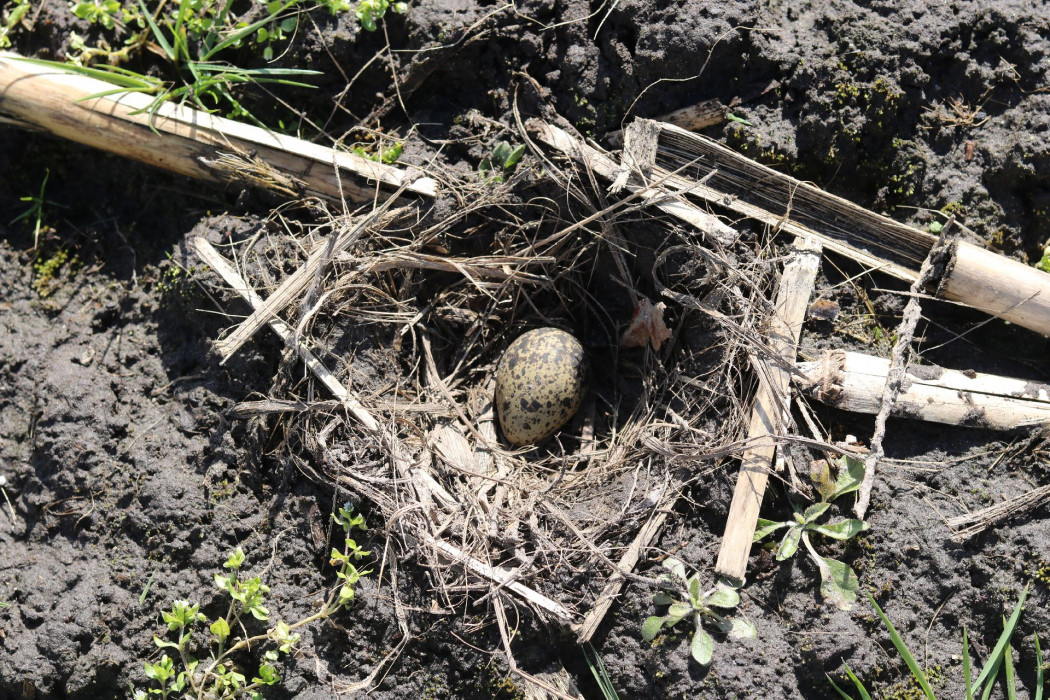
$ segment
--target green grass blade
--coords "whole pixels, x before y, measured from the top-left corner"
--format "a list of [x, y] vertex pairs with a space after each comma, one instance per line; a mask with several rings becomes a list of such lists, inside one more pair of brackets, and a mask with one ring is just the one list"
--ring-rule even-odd
[[965, 691], [965, 696], [966, 700], [973, 700], [971, 667], [968, 642], [966, 629], [964, 627], [963, 632], [963, 668]]
[[[1025, 599], [1028, 593], [1028, 585], [1023, 591], [1014, 610], [989, 658], [974, 684], [976, 688], [981, 688], [989, 678], [989, 674], [993, 679], [1002, 660], [1003, 651], [1009, 643], [1020, 617]], [[994, 663], [994, 673], [992, 669]]]
[[161, 29], [157, 24], [150, 11], [146, 6], [144, 0], [139, 0], [140, 11], [146, 20], [150, 28], [152, 34], [157, 43], [172, 62], [176, 62], [177, 54], [170, 44], [164, 36]]
[[929, 683], [928, 679], [910, 651], [904, 641], [887, 616], [869, 593], [868, 597], [870, 602], [883, 622], [887, 626], [891, 640], [925, 694], [929, 700], [934, 700], [935, 696]]
[[[860, 694], [861, 700], [871, 700], [871, 697], [867, 690], [848, 665], [844, 665], [847, 675], [853, 683], [856, 689]], [[841, 698], [845, 700], [853, 700], [853, 698], [840, 688], [831, 677], [830, 675], [826, 674], [828, 679]]]
[[1034, 693], [1033, 700], [1042, 700], [1044, 688], [1044, 680], [1043, 659], [1037, 633], [1035, 636], [1036, 660], [1037, 664], [1036, 673], [1036, 687]]
[[154, 79], [118, 67], [108, 66], [104, 69], [91, 67], [87, 67], [46, 60], [12, 56], [8, 58], [44, 67], [53, 68], [66, 72], [96, 79], [119, 86], [145, 89], [155, 84]]
[[582, 646], [586, 662], [601, 690], [605, 700], [620, 700], [617, 692], [600, 657], [589, 641], [587, 644]]
[[[1003, 661], [1004, 665], [1004, 672], [1006, 687], [1006, 694], [1007, 700], [1017, 700], [1016, 694], [1015, 679], [1012, 657], [1012, 648], [1009, 643], [1004, 649]], [[1003, 621], [1004, 625], [1006, 621], [1004, 617]]]
[[233, 45], [253, 34], [260, 28], [272, 22], [291, 6], [297, 4], [300, 0], [289, 0], [275, 12], [232, 33], [226, 37], [220, 42], [203, 53], [200, 58], [202, 61], [206, 61], [224, 49]]
[[1003, 656], [1001, 652], [987, 667], [991, 669], [990, 676], [981, 696], [981, 700], [989, 700], [1002, 662]]
[[855, 700], [852, 696], [849, 695], [838, 686], [829, 674], [825, 674], [834, 689], [843, 700]]

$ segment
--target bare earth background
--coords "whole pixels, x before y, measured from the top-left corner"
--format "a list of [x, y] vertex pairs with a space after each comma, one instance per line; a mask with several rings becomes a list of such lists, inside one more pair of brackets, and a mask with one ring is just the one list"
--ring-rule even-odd
[[[179, 283], [170, 259], [190, 231], [213, 236], [257, 225], [267, 208], [251, 197], [206, 187], [49, 137], [0, 128], [0, 471], [16, 517], [0, 502], [0, 628], [0, 698], [111, 698], [144, 686], [141, 661], [153, 654], [158, 608], [178, 598], [218, 601], [211, 575], [238, 544], [271, 586], [271, 607], [286, 618], [304, 615], [334, 579], [318, 529], [341, 497], [263, 453], [264, 438], [223, 414], [235, 402], [269, 391], [279, 366], [279, 347], [265, 332], [222, 367], [209, 344], [228, 323], [211, 303]], [[523, 0], [512, 6], [484, 0], [426, 0], [384, 21], [404, 68], [403, 110], [381, 61], [366, 69], [338, 111], [333, 97], [384, 44], [383, 33], [361, 34], [352, 15], [315, 14], [281, 62], [325, 71], [316, 89], [282, 95], [338, 134], [372, 114], [390, 131], [418, 124], [401, 161], [420, 164], [435, 151], [433, 140], [456, 138], [470, 109], [508, 124], [514, 86], [524, 72], [549, 91], [547, 99], [582, 132], [597, 139], [630, 115], [653, 116], [710, 98], [743, 100], [732, 111], [754, 126], [728, 123], [708, 132], [745, 153], [893, 217], [923, 226], [933, 219], [920, 208], [956, 210], [984, 245], [1031, 264], [1050, 233], [1050, 16], [1039, 2], [652, 2], [621, 0], [599, 29], [607, 4], [574, 0]], [[961, 630], [985, 654], [1000, 632], [1000, 619], [1027, 583], [1033, 588], [1014, 643], [1021, 682], [1034, 684], [1033, 632], [1049, 638], [1050, 528], [1045, 508], [960, 545], [951, 543], [942, 518], [1013, 497], [1050, 479], [1047, 453], [1039, 439], [891, 420], [886, 444], [890, 461], [877, 479], [867, 532], [844, 553], [926, 665], [939, 669], [942, 697], [960, 697]], [[843, 662], [890, 697], [908, 697], [902, 666], [866, 603], [845, 614], [824, 606], [808, 562], [777, 564], [756, 549], [742, 608], [760, 633], [752, 644], [719, 643], [709, 671], [688, 660], [686, 635], [673, 635], [655, 647], [640, 640], [639, 623], [653, 611], [647, 591], [628, 587], [595, 640], [621, 698], [833, 698], [825, 673], [841, 678]], [[469, 616], [412, 616], [413, 640], [372, 695], [383, 699], [519, 697], [520, 685], [508, 677], [497, 634], [483, 606]], [[303, 646], [271, 697], [328, 698], [331, 683], [361, 679], [401, 635], [388, 600], [371, 576], [362, 581], [354, 612], [304, 632]], [[1047, 380], [1047, 339], [964, 310], [935, 304], [925, 306], [923, 356], [946, 366]], [[652, 555], [669, 552], [704, 570], [712, 565], [736, 473], [728, 467], [694, 486]], [[598, 693], [572, 641], [527, 620], [518, 663], [537, 671], [559, 657], [590, 698]], [[91, 29], [57, 0], [46, 2], [32, 34], [15, 36], [22, 54], [60, 58], [71, 29], [90, 36]], [[850, 285], [831, 287], [858, 271], [839, 258], [825, 260], [819, 285], [852, 317], [869, 311]], [[888, 351], [862, 322], [851, 336], [810, 324], [803, 335], [805, 354], [834, 344]], [[48, 171], [48, 233], [37, 252], [24, 224], [11, 224]], [[873, 420], [823, 409], [819, 416], [835, 435], [871, 436]], [[402, 596], [421, 611], [430, 606], [427, 576], [405, 561]], [[892, 331], [904, 304], [898, 294], [869, 292], [877, 323]], [[451, 144], [439, 156], [450, 166], [473, 171], [488, 147]], [[61, 249], [70, 255], [51, 280], [41, 267]], [[766, 512], [787, 514], [786, 500], [774, 485]], [[863, 285], [899, 290], [901, 285], [876, 276]], [[373, 520], [369, 546], [381, 545], [382, 522]]]

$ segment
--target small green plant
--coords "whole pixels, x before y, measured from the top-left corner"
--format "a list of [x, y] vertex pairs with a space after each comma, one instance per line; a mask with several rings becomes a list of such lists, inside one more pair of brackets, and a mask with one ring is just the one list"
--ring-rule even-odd
[[[71, 64], [33, 59], [20, 59], [31, 63], [61, 68], [113, 84], [115, 88], [82, 98], [86, 100], [114, 94], [137, 92], [155, 97], [143, 111], [152, 114], [166, 101], [189, 102], [202, 111], [223, 111], [228, 117], [245, 119], [261, 126], [265, 126], [235, 95], [239, 86], [269, 84], [309, 88], [313, 86], [291, 79], [296, 76], [319, 75], [320, 71], [295, 68], [244, 68], [223, 60], [224, 52], [250, 44], [261, 47], [263, 59], [273, 58], [275, 42], [282, 40], [296, 27], [300, 0], [271, 0], [266, 3], [264, 16], [250, 23], [235, 18], [231, 13], [234, 3], [211, 0], [180, 0], [171, 14], [163, 14], [164, 2], [153, 13], [142, 0], [138, 0], [136, 10], [121, 9], [124, 24], [135, 24], [141, 28], [126, 40], [123, 49], [110, 49], [107, 45], [88, 49], [80, 37], [71, 37]], [[159, 48], [178, 73], [177, 81], [167, 81], [152, 75], [140, 74], [117, 65], [151, 43]], [[110, 27], [116, 22], [116, 11], [121, 6], [111, 4], [112, 0], [85, 0], [73, 8], [85, 17]], [[96, 67], [88, 65], [97, 60], [105, 61]]]
[[65, 248], [59, 248], [49, 255], [39, 255], [33, 265], [34, 273], [32, 287], [42, 299], [48, 298], [58, 289], [60, 275], [64, 268], [75, 269], [79, 267], [79, 262], [76, 257], [70, 258], [69, 250]]
[[22, 23], [29, 11], [30, 7], [30, 0], [16, 0], [6, 8], [0, 16], [0, 49], [8, 48], [12, 46], [10, 35], [13, 30]]
[[832, 479], [827, 462], [822, 462], [818, 471], [810, 475], [822, 500], [803, 509], [796, 506], [792, 521], [777, 522], [760, 518], [753, 541], [758, 542], [779, 529], [787, 529], [775, 550], [777, 561], [784, 561], [796, 553], [801, 542], [818, 568], [821, 579], [821, 592], [824, 598], [844, 611], [850, 609], [856, 600], [859, 587], [859, 581], [854, 571], [846, 563], [818, 554], [810, 540], [811, 533], [816, 533], [838, 540], [847, 540], [868, 529], [868, 524], [861, 520], [847, 518], [822, 524], [818, 521], [824, 516], [835, 499], [857, 490], [863, 481], [864, 465], [862, 461], [849, 456], [842, 456], [838, 462], [837, 478]]
[[[387, 0], [361, 0], [355, 10], [355, 14], [364, 30], [371, 32], [377, 31], [377, 21], [385, 15], [388, 9], [394, 13], [403, 15], [407, 13], [408, 7], [406, 2], [391, 2]], [[331, 3], [327, 3], [334, 14], [337, 10], [332, 8]]]
[[700, 664], [705, 666], [709, 664], [713, 655], [714, 639], [704, 628], [704, 624], [711, 624], [720, 632], [736, 639], [747, 639], [756, 637], [756, 631], [752, 624], [743, 618], [727, 618], [715, 609], [734, 609], [739, 603], [740, 599], [738, 591], [723, 583], [717, 583], [714, 588], [703, 591], [698, 572], [687, 578], [684, 563], [669, 556], [662, 564], [666, 570], [658, 578], [665, 589], [654, 594], [653, 603], [658, 606], [669, 605], [666, 615], [649, 617], [642, 624], [641, 633], [645, 642], [653, 641], [662, 629], [671, 628], [682, 620], [691, 617], [694, 629], [690, 647], [692, 657]]
[[397, 142], [390, 147], [379, 148], [377, 152], [370, 151], [362, 145], [355, 145], [351, 148], [351, 152], [357, 155], [373, 161], [385, 164], [391, 164], [397, 161], [403, 153], [403, 142]]
[[[963, 647], [962, 664], [966, 700], [972, 700], [976, 697], [988, 700], [999, 676], [999, 669], [1003, 669], [1007, 698], [1016, 698], [1016, 683], [1010, 642], [1021, 614], [1029, 590], [1026, 585], [1009, 619], [1003, 619], [1004, 629], [985, 664], [975, 680], [971, 673], [971, 660], [967, 634], [964, 627], [962, 642]], [[889, 632], [891, 641], [908, 668], [927, 700], [936, 700], [928, 675], [920, 666], [903, 639], [883, 610], [869, 593], [868, 599]], [[1037, 634], [1035, 640], [1036, 662], [1036, 686], [1032, 697], [1036, 700], [1042, 700], [1044, 689], [1044, 677], [1043, 658]], [[871, 696], [864, 685], [846, 664], [844, 670], [860, 696], [861, 700], [871, 700]], [[844, 700], [854, 699], [839, 687], [832, 678], [827, 676], [833, 687]]]
[[108, 29], [112, 29], [121, 22], [122, 6], [119, 0], [83, 0], [69, 6], [75, 17], [84, 19], [93, 24], [99, 24]]
[[1041, 258], [1034, 266], [1038, 269], [1046, 272], [1050, 272], [1050, 241], [1048, 241], [1044, 247]]
[[478, 168], [479, 174], [482, 180], [495, 183], [502, 182], [511, 173], [523, 156], [525, 149], [524, 145], [513, 147], [505, 141], [500, 141], [495, 146], [490, 156], [482, 160]]
[[[246, 556], [240, 548], [230, 554], [223, 566], [227, 573], [217, 572], [214, 578], [216, 586], [226, 592], [230, 599], [226, 615], [211, 620], [199, 610], [201, 605], [177, 599], [170, 610], [161, 611], [162, 618], [170, 633], [178, 633], [176, 642], [154, 636], [154, 643], [162, 650], [171, 649], [174, 657], [164, 653], [158, 662], [144, 662], [144, 674], [151, 683], [149, 690], [137, 690], [134, 695], [135, 700], [159, 696], [163, 699], [189, 696], [217, 700], [262, 699], [261, 688], [279, 683], [280, 675], [276, 665], [281, 656], [291, 653], [301, 636], [293, 630], [328, 617], [353, 603], [355, 595], [354, 587], [361, 577], [372, 572], [359, 570], [355, 563], [369, 555], [349, 535], [353, 529], [367, 529], [363, 517], [344, 505], [332, 518], [344, 529], [345, 536], [343, 549], [332, 549], [331, 561], [340, 582], [316, 613], [291, 624], [279, 620], [263, 633], [249, 637], [245, 630], [251, 619], [269, 623], [270, 615], [265, 598], [270, 589], [259, 577], [242, 578], [240, 571]], [[271, 644], [250, 680], [236, 662], [243, 654], [268, 642]], [[196, 638], [207, 635], [207, 643], [203, 644]], [[204, 650], [207, 655], [200, 658], [194, 654]]]
[[600, 689], [605, 700], [620, 700], [619, 696], [604, 664], [601, 658], [590, 642], [588, 642], [581, 646], [585, 657], [585, 661], [596, 681]]
[[46, 199], [44, 195], [49, 178], [49, 170], [46, 170], [37, 194], [20, 197], [20, 201], [30, 204], [27, 209], [10, 221], [10, 225], [22, 221], [33, 221], [34, 244], [32, 248], [37, 249], [40, 234], [44, 229], [43, 219], [45, 206], [64, 207], [56, 202]]

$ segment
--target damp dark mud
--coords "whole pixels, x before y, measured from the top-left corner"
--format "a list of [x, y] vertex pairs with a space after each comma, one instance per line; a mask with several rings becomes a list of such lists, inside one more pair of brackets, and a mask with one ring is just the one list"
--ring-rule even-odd
[[[228, 412], [238, 402], [267, 396], [277, 376], [302, 377], [274, 338], [262, 334], [222, 365], [211, 343], [232, 322], [178, 265], [189, 233], [226, 241], [263, 225], [270, 203], [250, 193], [222, 191], [37, 133], [0, 125], [0, 504], [0, 698], [122, 698], [147, 685], [142, 661], [155, 658], [161, 608], [180, 598], [196, 599], [213, 616], [223, 603], [212, 577], [237, 545], [248, 554], [246, 569], [270, 585], [269, 607], [284, 620], [305, 618], [333, 582], [329, 515], [349, 497], [268, 451], [272, 434]], [[1050, 20], [1039, 2], [620, 2], [438, 0], [410, 4], [406, 16], [387, 15], [386, 34], [362, 32], [352, 14], [317, 12], [278, 63], [322, 70], [315, 89], [279, 93], [311, 129], [339, 136], [363, 123], [404, 139], [402, 163], [471, 172], [491, 149], [489, 125], [555, 112], [596, 142], [635, 116], [651, 117], [717, 98], [737, 117], [704, 132], [753, 158], [921, 229], [956, 213], [977, 244], [1033, 265], [1050, 235]], [[1009, 434], [891, 419], [865, 534], [827, 551], [849, 562], [936, 679], [938, 696], [961, 697], [962, 629], [979, 655], [987, 655], [1023, 588], [1031, 592], [1013, 644], [1021, 696], [1033, 697], [1035, 634], [1050, 635], [1050, 513], [1038, 507], [962, 543], [952, 542], [945, 518], [983, 508], [1049, 483], [1050, 455], [1039, 434]], [[910, 697], [906, 670], [866, 601], [843, 613], [823, 603], [816, 569], [802, 557], [781, 564], [756, 546], [740, 609], [759, 631], [753, 642], [719, 641], [707, 670], [690, 660], [685, 632], [643, 642], [640, 623], [656, 611], [644, 586], [627, 585], [593, 640], [621, 698], [833, 698], [827, 674], [842, 682], [846, 664], [884, 697]], [[266, 697], [322, 698], [363, 679], [405, 638], [407, 642], [370, 690], [374, 698], [524, 698], [524, 681], [510, 674], [487, 603], [456, 615], [428, 613], [438, 607], [422, 558], [399, 562], [398, 593], [412, 614], [402, 621], [374, 575], [362, 578], [353, 608], [303, 630], [299, 650], [281, 666], [282, 681]], [[944, 302], [927, 302], [915, 347], [929, 363], [1045, 382], [1050, 374], [1047, 338]], [[887, 355], [905, 300], [902, 284], [829, 254], [818, 278], [818, 295], [842, 307], [834, 323], [811, 318], [803, 332], [802, 356], [839, 346]], [[691, 485], [637, 570], [654, 576], [668, 553], [705, 572], [712, 569], [737, 470], [729, 461]], [[530, 674], [563, 664], [588, 699], [601, 695], [572, 637], [523, 614], [516, 660]], [[72, 31], [91, 37], [93, 30], [60, 2], [44, 2], [32, 31], [13, 34], [14, 48], [26, 55], [61, 58]], [[871, 437], [874, 419], [817, 407], [817, 418], [834, 439]], [[35, 241], [31, 216], [16, 220], [47, 176], [42, 232]], [[382, 548], [385, 524], [360, 503], [371, 529], [358, 539], [368, 549]], [[764, 505], [767, 515], [790, 517], [786, 493], [774, 482]], [[397, 86], [387, 60], [369, 62], [388, 42], [397, 50]], [[361, 379], [365, 387], [385, 384], [383, 362], [375, 362]], [[298, 115], [268, 103], [258, 114], [291, 121]]]

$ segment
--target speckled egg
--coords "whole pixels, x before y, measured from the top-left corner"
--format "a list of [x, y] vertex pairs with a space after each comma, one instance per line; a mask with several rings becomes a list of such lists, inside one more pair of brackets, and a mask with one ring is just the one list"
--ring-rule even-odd
[[539, 328], [525, 333], [509, 345], [501, 361], [496, 376], [495, 399], [501, 427], [508, 442], [515, 446], [535, 443], [551, 435], [568, 422], [580, 407], [587, 384], [588, 364], [583, 347], [573, 335], [555, 328]]

